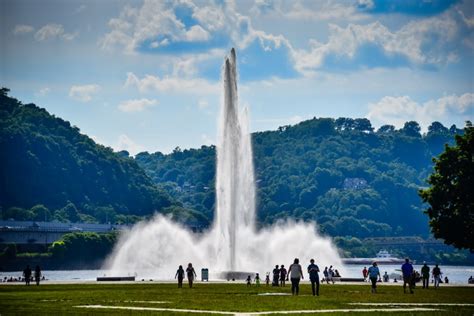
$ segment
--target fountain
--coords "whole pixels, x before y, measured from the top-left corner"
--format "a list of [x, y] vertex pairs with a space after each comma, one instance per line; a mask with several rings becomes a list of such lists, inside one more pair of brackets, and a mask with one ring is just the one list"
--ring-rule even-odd
[[283, 222], [257, 231], [255, 227], [255, 184], [248, 114], [247, 108], [240, 110], [238, 104], [236, 54], [234, 48], [225, 60], [222, 73], [223, 85], [223, 98], [220, 117], [217, 153], [216, 188], [216, 212], [214, 224], [210, 230], [201, 234], [195, 234], [178, 224], [161, 215], [157, 215], [150, 221], [138, 223], [129, 231], [123, 234], [105, 266], [115, 274], [125, 275], [133, 273], [142, 276], [163, 279], [173, 278], [178, 265], [185, 265], [190, 261], [197, 268], [209, 268], [211, 278], [227, 278], [231, 275], [240, 275], [234, 271], [251, 271], [263, 274], [271, 270], [275, 264], [284, 264], [288, 266], [297, 256], [303, 264], [314, 258], [321, 268], [327, 265], [342, 267], [342, 263], [335, 248], [329, 239], [323, 238], [316, 233], [314, 223]]

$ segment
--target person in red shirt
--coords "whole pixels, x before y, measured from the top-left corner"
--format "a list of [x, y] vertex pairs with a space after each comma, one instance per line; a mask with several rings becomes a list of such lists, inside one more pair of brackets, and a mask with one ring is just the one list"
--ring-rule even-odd
[[364, 269], [362, 271], [363, 276], [364, 280], [365, 283], [367, 280], [368, 275], [368, 271], [366, 267], [364, 267]]

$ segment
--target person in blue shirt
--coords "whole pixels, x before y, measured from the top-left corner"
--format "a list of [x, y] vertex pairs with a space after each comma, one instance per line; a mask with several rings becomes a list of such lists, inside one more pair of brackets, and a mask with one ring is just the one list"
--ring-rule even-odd
[[376, 285], [377, 281], [380, 277], [380, 272], [376, 262], [373, 262], [373, 264], [368, 270], [368, 275], [371, 282], [371, 293], [376, 293]]
[[315, 264], [314, 263], [314, 259], [310, 259], [310, 264], [307, 269], [308, 273], [309, 274], [311, 283], [313, 296], [317, 295], [318, 297], [319, 295], [319, 291], [320, 285], [318, 272], [319, 274], [319, 267]]
[[413, 294], [413, 281], [412, 283], [413, 274], [414, 270], [412, 264], [410, 263], [408, 258], [406, 258], [404, 263], [401, 268], [403, 276], [403, 285], [404, 293], [406, 293], [406, 284], [410, 285], [409, 286], [410, 293]]

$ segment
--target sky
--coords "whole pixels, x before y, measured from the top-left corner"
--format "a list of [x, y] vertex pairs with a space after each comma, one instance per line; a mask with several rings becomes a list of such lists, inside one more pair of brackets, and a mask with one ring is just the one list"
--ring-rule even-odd
[[376, 128], [389, 123], [399, 128], [407, 121], [416, 120], [424, 132], [433, 121], [463, 127], [465, 120], [474, 120], [474, 1], [428, 0], [387, 1], [383, 0], [309, 0], [204, 1], [192, 0], [161, 1], [1, 0], [0, 7], [0, 84], [10, 89], [10, 95], [25, 103], [33, 103], [70, 122], [99, 143], [120, 150], [128, 150], [132, 155], [142, 151], [169, 153], [176, 148], [195, 148], [216, 143], [217, 125], [222, 96], [221, 67], [226, 55], [233, 46], [237, 52], [239, 79], [239, 105], [249, 109], [251, 131], [271, 130], [315, 117], [368, 117]]

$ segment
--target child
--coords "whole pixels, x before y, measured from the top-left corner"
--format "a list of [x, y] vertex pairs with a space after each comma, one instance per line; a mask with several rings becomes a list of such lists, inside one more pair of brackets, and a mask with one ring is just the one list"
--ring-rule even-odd
[[247, 282], [247, 286], [251, 286], [251, 277], [249, 274], [246, 280]]
[[256, 273], [255, 280], [256, 286], [259, 287], [260, 285], [260, 278], [258, 273]]
[[266, 286], [269, 286], [270, 279], [269, 274], [268, 272], [266, 275], [265, 283], [266, 281]]

